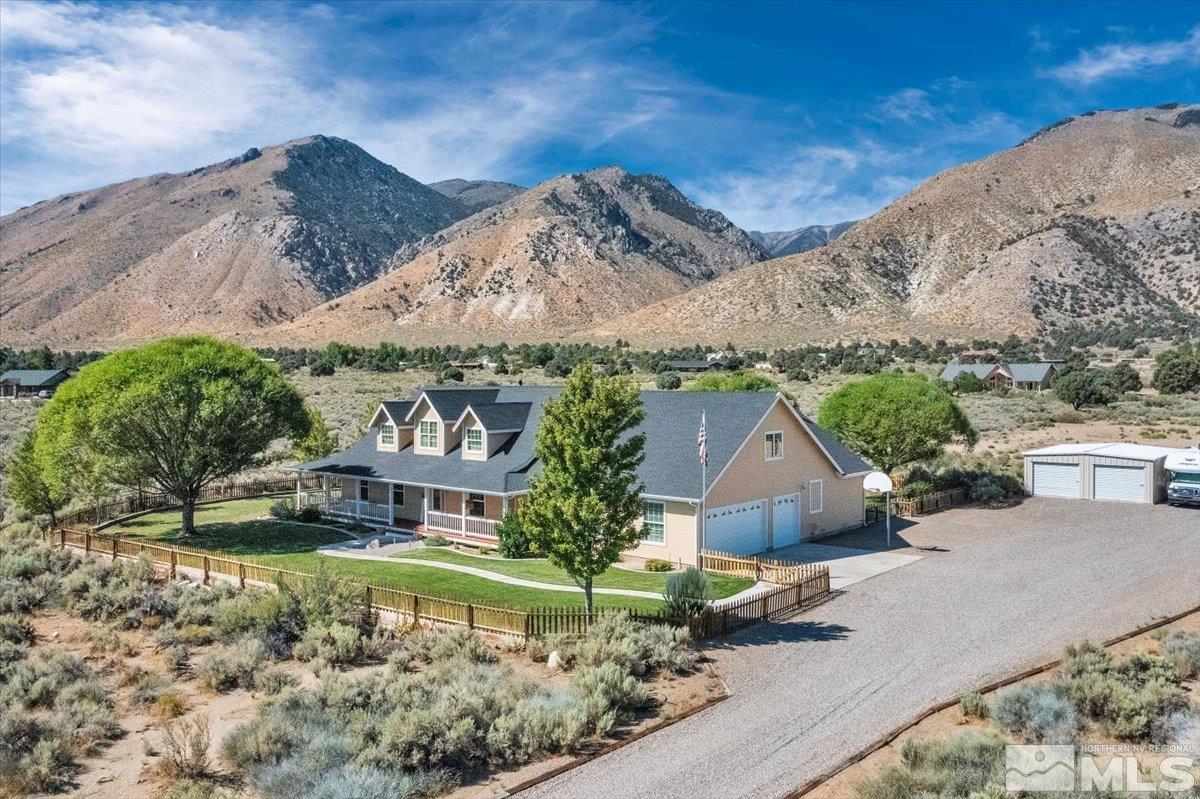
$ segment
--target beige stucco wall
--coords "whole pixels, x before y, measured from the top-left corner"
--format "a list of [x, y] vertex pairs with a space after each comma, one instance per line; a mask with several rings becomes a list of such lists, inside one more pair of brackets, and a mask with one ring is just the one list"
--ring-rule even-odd
[[[744, 446], [710, 490], [706, 501], [709, 508], [760, 500], [767, 501], [768, 546], [773, 536], [770, 500], [774, 497], [799, 492], [801, 496], [801, 536], [806, 540], [862, 525], [865, 513], [861, 477], [843, 478], [782, 400], [776, 403], [756, 428]], [[769, 462], [765, 456], [765, 433], [783, 431], [783, 457]], [[823, 509], [812, 514], [808, 486], [812, 479], [823, 480]]]
[[665, 506], [665, 543], [661, 545], [644, 542], [635, 548], [626, 551], [627, 555], [638, 558], [662, 558], [677, 564], [695, 565], [697, 552], [696, 541], [696, 507], [686, 502], [666, 501]]

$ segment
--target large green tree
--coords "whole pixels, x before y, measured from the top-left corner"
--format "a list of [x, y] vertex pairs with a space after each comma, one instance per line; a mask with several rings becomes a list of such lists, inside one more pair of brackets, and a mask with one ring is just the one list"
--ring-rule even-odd
[[51, 528], [57, 527], [57, 514], [70, 500], [70, 485], [59, 476], [36, 446], [37, 425], [22, 440], [12, 460], [7, 465], [7, 490], [12, 499], [31, 514], [48, 516]]
[[1115, 400], [1116, 393], [1106, 373], [1096, 369], [1085, 369], [1070, 372], [1059, 376], [1053, 383], [1054, 393], [1060, 400], [1069, 404], [1076, 410], [1089, 405], [1107, 405]]
[[1162, 352], [1157, 356], [1154, 374], [1151, 385], [1163, 394], [1182, 394], [1200, 391], [1200, 344], [1191, 345], [1185, 344], [1180, 347]]
[[529, 494], [519, 508], [519, 519], [533, 547], [569, 574], [584, 591], [586, 610], [591, 614], [593, 579], [616, 563], [622, 551], [636, 545], [642, 536], [635, 523], [644, 513], [636, 471], [644, 455], [644, 436], [628, 434], [645, 418], [637, 387], [626, 377], [599, 377], [588, 361], [574, 367], [560, 396], [546, 403], [533, 448], [543, 470], [531, 479]]
[[64, 477], [91, 476], [102, 470], [127, 480], [146, 479], [179, 499], [182, 506], [181, 535], [193, 534], [195, 503], [205, 485], [255, 465], [270, 442], [286, 435], [298, 440], [309, 432], [310, 421], [300, 395], [275, 366], [245, 348], [208, 337], [178, 337], [112, 354], [83, 368], [73, 379], [64, 383], [41, 411], [37, 447]]
[[729, 392], [736, 391], [778, 391], [779, 387], [775, 382], [758, 373], [745, 371], [713, 372], [703, 375], [690, 386], [688, 390], [697, 391]]
[[941, 454], [946, 445], [956, 440], [973, 447], [977, 439], [977, 433], [950, 394], [923, 375], [888, 372], [846, 384], [828, 397], [819, 408], [818, 424], [834, 433], [842, 442], [868, 459], [875, 467], [888, 472], [904, 464], [934, 458]]

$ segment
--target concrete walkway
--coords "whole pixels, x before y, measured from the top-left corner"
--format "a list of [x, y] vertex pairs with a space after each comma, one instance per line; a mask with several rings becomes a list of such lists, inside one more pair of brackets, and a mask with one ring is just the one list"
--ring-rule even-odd
[[774, 558], [829, 566], [831, 589], [838, 590], [922, 559], [922, 555], [891, 552], [881, 552], [815, 543], [805, 543], [775, 550], [770, 554]]
[[[316, 550], [320, 554], [337, 557], [368, 560], [397, 564], [405, 564], [432, 567], [471, 575], [512, 585], [543, 590], [583, 593], [583, 589], [577, 586], [542, 582], [519, 578], [471, 566], [432, 560], [396, 558], [372, 553], [389, 550], [388, 546], [380, 547], [369, 553], [359, 549], [347, 549], [333, 545]], [[664, 596], [659, 593], [629, 589], [594, 587], [592, 593], [661, 600]], [[732, 596], [714, 600], [712, 606], [717, 608], [775, 587], [772, 583], [760, 582]]]
[[773, 799], [806, 782], [933, 705], [1058, 656], [1066, 644], [1103, 640], [1200, 604], [1200, 511], [1162, 506], [1034, 498], [1008, 510], [952, 509], [923, 519], [904, 530], [905, 546], [937, 547], [913, 565], [876, 576], [829, 602], [786, 622], [760, 624], [740, 632], [710, 651], [732, 694], [728, 700], [520, 794], [525, 799]]

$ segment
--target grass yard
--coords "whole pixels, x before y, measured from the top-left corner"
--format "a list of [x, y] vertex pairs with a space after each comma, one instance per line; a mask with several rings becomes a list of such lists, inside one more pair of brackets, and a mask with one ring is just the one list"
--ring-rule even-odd
[[[513, 560], [497, 557], [473, 555], [446, 547], [433, 547], [399, 553], [393, 556], [396, 560], [430, 560], [475, 567], [527, 580], [566, 585], [575, 585], [566, 572], [552, 565], [546, 559], [536, 558]], [[613, 568], [595, 579], [595, 587], [661, 592], [665, 590], [668, 575], [660, 573], [640, 572], [617, 568]], [[733, 595], [754, 585], [754, 581], [749, 579], [709, 575], [716, 596], [720, 598]]]
[[[224, 552], [242, 559], [310, 574], [319, 568], [350, 581], [479, 604], [525, 609], [540, 606], [583, 606], [583, 594], [524, 588], [473, 576], [411, 563], [358, 560], [316, 554], [315, 549], [325, 544], [347, 540], [348, 536], [329, 528], [263, 519], [274, 499], [267, 498], [230, 501], [199, 506], [196, 512], [196, 535], [186, 540], [179, 539], [180, 515], [178, 510], [157, 512], [133, 519], [104, 531], [119, 535]], [[595, 595], [596, 605], [625, 607], [648, 611], [659, 609], [661, 602], [634, 597]]]

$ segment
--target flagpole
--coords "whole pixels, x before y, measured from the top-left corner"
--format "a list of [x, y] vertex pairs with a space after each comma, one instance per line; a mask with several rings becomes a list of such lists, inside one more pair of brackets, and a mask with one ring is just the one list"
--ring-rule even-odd
[[[701, 486], [700, 511], [701, 533], [700, 548], [702, 552], [706, 549], [706, 513], [705, 515], [706, 493], [707, 443], [705, 437], [705, 451], [700, 459], [701, 463]], [[706, 438], [706, 421], [705, 414], [702, 410], [701, 430], [704, 431]]]

